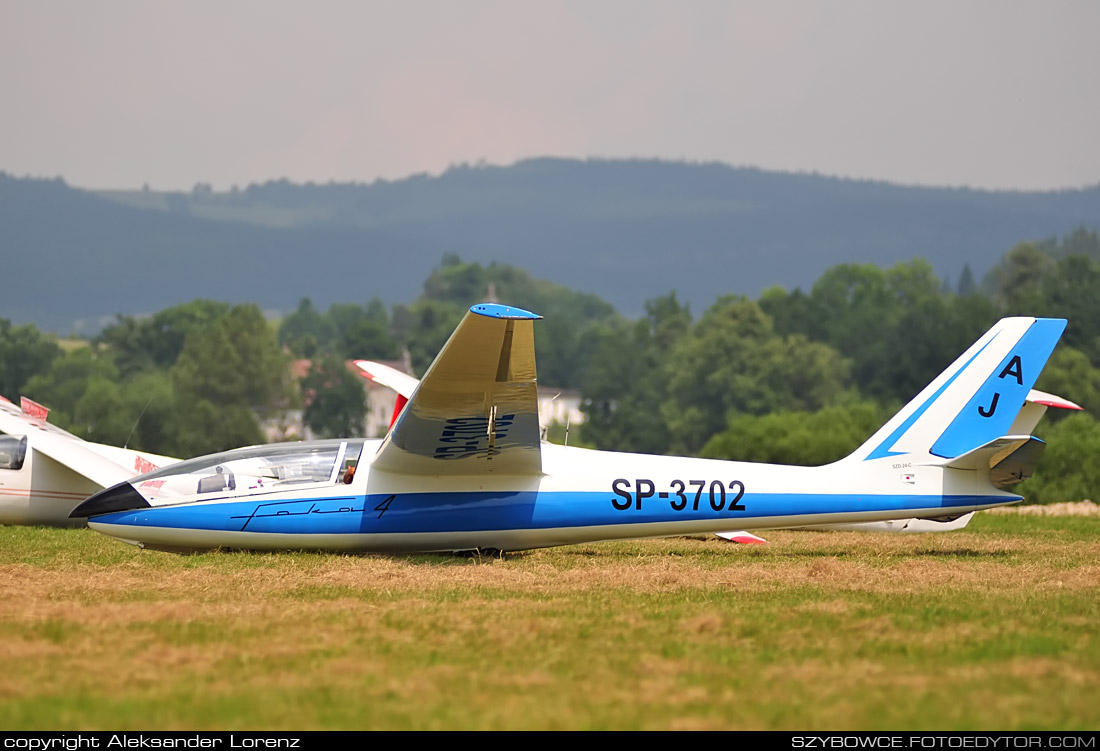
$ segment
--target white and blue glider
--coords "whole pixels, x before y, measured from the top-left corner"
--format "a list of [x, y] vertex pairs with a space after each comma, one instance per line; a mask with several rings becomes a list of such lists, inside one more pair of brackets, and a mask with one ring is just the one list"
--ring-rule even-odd
[[824, 467], [801, 467], [605, 452], [543, 444], [539, 436], [533, 333], [536, 314], [500, 305], [486, 304], [472, 307], [434, 361], [384, 441], [347, 440], [254, 447], [186, 461], [97, 493], [72, 512], [98, 531], [135, 544], [158, 549], [317, 549], [390, 552], [490, 549], [515, 550], [603, 540], [953, 516], [1020, 501], [1007, 487], [1032, 473], [1043, 442], [1012, 429], [1034, 383], [1066, 325], [1062, 319], [1010, 318], [1001, 320], [851, 456]]
[[[954, 514], [935, 519], [894, 519], [883, 521], [817, 525], [811, 525], [795, 529], [815, 531], [842, 531], [883, 532], [901, 534], [920, 534], [953, 531], [966, 527], [976, 512], [970, 512], [960, 515]], [[419, 382], [415, 377], [382, 363], [366, 360], [354, 361], [365, 377], [396, 392], [398, 397], [391, 422], [396, 420], [404, 406], [414, 393]], [[1080, 406], [1063, 398], [1033, 389], [1029, 393], [1010, 430], [1014, 434], [1031, 434], [1049, 407], [1073, 410], [1081, 410]], [[741, 544], [766, 544], [766, 539], [743, 530], [715, 532], [716, 536], [731, 542]]]

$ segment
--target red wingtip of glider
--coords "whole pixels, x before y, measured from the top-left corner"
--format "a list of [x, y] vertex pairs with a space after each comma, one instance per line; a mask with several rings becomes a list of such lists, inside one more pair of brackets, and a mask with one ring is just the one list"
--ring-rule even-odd
[[1046, 400], [1037, 400], [1035, 403], [1048, 407], [1072, 410], [1082, 410], [1084, 409], [1080, 406], [1067, 400], [1060, 401]]
[[1033, 389], [1026, 398], [1030, 402], [1051, 408], [1055, 408], [1073, 410], [1082, 410], [1083, 408], [1077, 404], [1069, 400], [1059, 396], [1045, 392]]
[[767, 541], [763, 538], [744, 531], [737, 531], [735, 532], [719, 532], [715, 534], [723, 539], [736, 544], [765, 544]]

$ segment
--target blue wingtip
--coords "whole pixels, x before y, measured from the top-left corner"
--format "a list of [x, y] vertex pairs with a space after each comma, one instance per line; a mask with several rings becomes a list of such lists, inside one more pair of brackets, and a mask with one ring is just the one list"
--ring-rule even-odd
[[534, 320], [541, 319], [542, 316], [519, 308], [493, 303], [484, 303], [475, 305], [470, 308], [470, 312], [487, 317], [501, 319], [519, 319]]

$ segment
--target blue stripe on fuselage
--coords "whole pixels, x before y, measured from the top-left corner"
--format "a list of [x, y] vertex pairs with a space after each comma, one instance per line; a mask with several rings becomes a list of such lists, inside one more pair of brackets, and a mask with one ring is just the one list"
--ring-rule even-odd
[[729, 519], [730, 528], [737, 528], [739, 520], [767, 517], [941, 508], [947, 511], [960, 507], [1012, 501], [1004, 496], [874, 495], [836, 494], [746, 494], [741, 500], [745, 511], [714, 511], [705, 497], [697, 510], [674, 511], [667, 500], [646, 498], [641, 509], [616, 510], [611, 503], [619, 497], [604, 492], [524, 492], [410, 493], [264, 502], [235, 500], [146, 508], [94, 517], [92, 521], [110, 525], [293, 534], [343, 534], [459, 532], [520, 529], [542, 529], [646, 523]]

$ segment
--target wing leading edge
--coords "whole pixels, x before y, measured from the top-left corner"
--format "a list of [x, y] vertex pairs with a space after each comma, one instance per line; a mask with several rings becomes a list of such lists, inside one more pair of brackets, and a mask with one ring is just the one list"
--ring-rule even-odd
[[30, 435], [32, 449], [46, 456], [100, 486], [107, 487], [133, 476], [136, 471], [100, 455], [91, 444], [52, 425], [31, 417], [17, 410], [9, 403], [0, 408], [0, 432], [12, 435]]
[[470, 309], [427, 371], [410, 400], [388, 434], [371, 465], [373, 470], [435, 475], [532, 474], [542, 473], [533, 334], [533, 322], [542, 317], [518, 308], [494, 304], [480, 304]]

